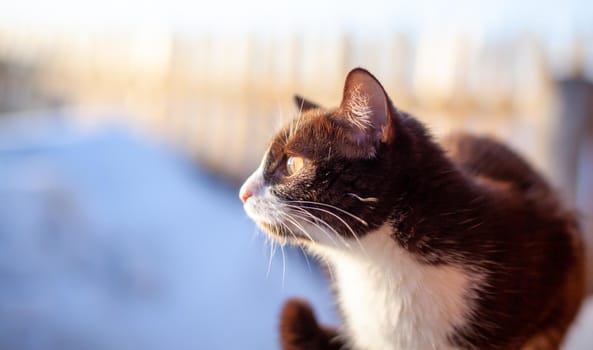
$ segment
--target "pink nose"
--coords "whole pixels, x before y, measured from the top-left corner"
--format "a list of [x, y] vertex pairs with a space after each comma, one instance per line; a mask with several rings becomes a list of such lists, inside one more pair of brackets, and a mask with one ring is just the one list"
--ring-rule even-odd
[[240, 196], [242, 202], [245, 203], [249, 197], [250, 198], [252, 195], [253, 194], [249, 191], [245, 190], [246, 191], [242, 191], [239, 196]]

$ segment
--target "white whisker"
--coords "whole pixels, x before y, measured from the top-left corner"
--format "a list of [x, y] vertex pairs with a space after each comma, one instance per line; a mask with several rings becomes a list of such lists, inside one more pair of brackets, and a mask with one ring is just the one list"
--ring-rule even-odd
[[[298, 220], [296, 220], [288, 213], [282, 213], [284, 217], [299, 229], [310, 241], [314, 242], [314, 240], [304, 228], [303, 226], [298, 223]], [[287, 227], [291, 234], [296, 238], [295, 234]]]
[[284, 249], [284, 245], [280, 245], [282, 257], [282, 287], [284, 290], [285, 284], [286, 264], [286, 259]]
[[[302, 231], [305, 236], [313, 242], [314, 242], [313, 238], [309, 235], [303, 227], [288, 213], [279, 213], [283, 216], [294, 225]], [[308, 254], [306, 253], [301, 245], [297, 245], [304, 256], [309, 271], [311, 271], [311, 266], [308, 258]], [[285, 223], [281, 223], [296, 240], [297, 237], [292, 231]], [[284, 288], [285, 261], [284, 252], [282, 249], [283, 257], [283, 286]]]
[[299, 245], [299, 248], [305, 259], [309, 272], [312, 272], [311, 266], [309, 261], [307, 252], [303, 249], [303, 247]]
[[359, 239], [358, 236], [349, 224], [343, 219], [338, 215], [327, 210], [319, 208], [311, 207], [307, 207], [305, 208], [321, 211], [333, 216], [341, 222], [351, 233], [354, 238], [357, 242], [362, 251], [366, 253], [366, 251]]
[[[324, 231], [319, 225], [319, 223], [323, 223], [330, 229], [331, 229], [336, 236], [339, 236], [338, 232], [334, 229], [328, 224], [320, 218], [315, 216], [309, 212], [298, 206], [287, 204], [283, 205], [291, 211], [291, 216], [302, 220], [314, 226], [318, 229]], [[303, 226], [296, 223], [303, 232], [307, 237], [311, 237], [305, 230]], [[331, 235], [329, 235], [325, 232], [328, 237], [335, 243]], [[309, 216], [304, 218], [303, 214]], [[314, 240], [311, 238], [312, 242]]]
[[[298, 210], [302, 214], [309, 216], [311, 220], [300, 215], [296, 213], [293, 214], [301, 219], [309, 223], [315, 227], [324, 234], [331, 240], [334, 245], [336, 244], [334, 237], [340, 238], [342, 244], [347, 247], [350, 247], [350, 244], [328, 223], [324, 220], [320, 218], [315, 216], [303, 208], [297, 206], [291, 205], [286, 205], [294, 209]], [[322, 224], [326, 227], [332, 231], [333, 235], [329, 233], [323, 228], [319, 225]]]
[[287, 201], [288, 203], [307, 204], [311, 204], [323, 206], [334, 209], [351, 217], [355, 219], [361, 223], [366, 226], [368, 226], [367, 222], [361, 218], [343, 209], [333, 205], [321, 202], [307, 201], [302, 200], [298, 200], [296, 201]]
[[362, 202], [371, 202], [375, 203], [378, 202], [378, 198], [374, 197], [368, 197], [364, 198], [357, 195], [358, 194], [351, 193], [347, 193], [347, 195], [349, 195], [357, 199]]
[[258, 234], [259, 230], [257, 226], [255, 225], [253, 230], [251, 238], [249, 242], [249, 247], [252, 247], [255, 241], [255, 239]]
[[[313, 207], [311, 206], [300, 206], [300, 208], [302, 208], [316, 210], [323, 212], [332, 216], [339, 220], [350, 232], [354, 238], [357, 242], [362, 251], [365, 251], [364, 247], [360, 241], [357, 235], [350, 225], [342, 218], [340, 216], [325, 209]], [[342, 237], [339, 235], [338, 233], [338, 237]], [[310, 202], [313, 203], [315, 202]], [[340, 208], [335, 208], [338, 209]]]
[[270, 244], [269, 258], [268, 263], [266, 275], [266, 279], [268, 279], [271, 271], [271, 269], [273, 257], [275, 253], [275, 242], [272, 240], [268, 239], [266, 243]]

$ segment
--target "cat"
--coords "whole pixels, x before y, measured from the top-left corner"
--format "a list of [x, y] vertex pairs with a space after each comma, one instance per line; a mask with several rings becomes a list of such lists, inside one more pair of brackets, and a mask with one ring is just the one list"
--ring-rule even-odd
[[336, 329], [320, 325], [307, 301], [289, 300], [283, 308], [280, 323], [280, 341], [283, 349], [421, 350], [438, 349], [558, 349], [568, 328], [578, 311], [584, 295], [584, 254], [580, 228], [573, 212], [562, 205], [558, 195], [530, 165], [508, 147], [490, 138], [459, 133], [438, 144], [419, 121], [394, 106], [381, 84], [372, 74], [360, 67], [347, 74], [341, 103], [338, 108], [326, 109], [296, 95], [300, 115], [276, 134], [256, 171], [244, 182], [239, 194], [248, 215], [265, 232], [279, 242], [300, 245], [327, 265], [344, 325]]

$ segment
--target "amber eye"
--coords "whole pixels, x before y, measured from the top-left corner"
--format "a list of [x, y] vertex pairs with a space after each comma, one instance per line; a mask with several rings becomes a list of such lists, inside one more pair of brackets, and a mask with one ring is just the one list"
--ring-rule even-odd
[[291, 156], [287, 159], [286, 166], [287, 172], [289, 176], [291, 176], [295, 174], [303, 168], [304, 164], [304, 159], [301, 157], [295, 156]]

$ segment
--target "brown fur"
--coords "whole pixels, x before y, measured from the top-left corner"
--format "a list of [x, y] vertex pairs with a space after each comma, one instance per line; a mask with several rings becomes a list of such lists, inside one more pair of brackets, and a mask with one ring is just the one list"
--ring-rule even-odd
[[[368, 128], [348, 121], [353, 117], [348, 99], [353, 95], [352, 75], [368, 80], [369, 73], [358, 68], [347, 77], [343, 104], [337, 109], [325, 110], [306, 100], [297, 99], [304, 113], [273, 140], [264, 169], [264, 179], [274, 195], [285, 201], [303, 201], [332, 204], [361, 218], [366, 224], [347, 216], [341, 217], [360, 237], [388, 222], [394, 222], [393, 239], [425, 264], [452, 264], [486, 274], [485, 284], [476, 287], [475, 308], [466, 326], [450, 334], [449, 343], [461, 349], [501, 350], [516, 349], [558, 349], [580, 306], [584, 293], [584, 255], [580, 229], [573, 213], [564, 207], [552, 188], [528, 163], [506, 146], [492, 139], [464, 134], [457, 135], [438, 145], [420, 122], [393, 106], [386, 94], [383, 99], [376, 98], [377, 87], [373, 85], [371, 104], [373, 115]], [[285, 307], [281, 319], [282, 349], [337, 349], [343, 347], [335, 331], [319, 326], [309, 306], [301, 301], [289, 301]], [[336, 217], [309, 208], [310, 213], [326, 222], [346, 239], [353, 235]], [[289, 155], [299, 155], [308, 161], [306, 168], [295, 176], [286, 176], [285, 163]], [[304, 245], [317, 244], [278, 225], [265, 229]], [[377, 203], [363, 203], [351, 195], [377, 198]]]
[[344, 344], [340, 341], [337, 331], [327, 327], [320, 326], [316, 321], [314, 313], [309, 304], [305, 301], [297, 299], [292, 299], [285, 303], [281, 316], [280, 329], [282, 348], [286, 350], [297, 350], [301, 349], [316, 350], [338, 350], [342, 348]]

